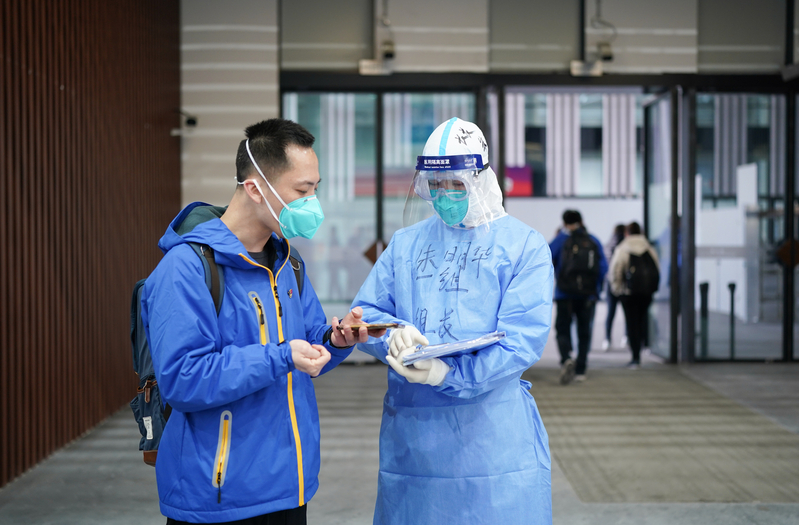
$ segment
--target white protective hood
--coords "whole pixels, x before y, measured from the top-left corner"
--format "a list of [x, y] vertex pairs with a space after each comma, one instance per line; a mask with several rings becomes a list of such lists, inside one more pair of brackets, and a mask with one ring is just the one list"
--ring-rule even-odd
[[[482, 132], [475, 124], [455, 117], [438, 126], [428, 139], [422, 153], [424, 158], [447, 157], [461, 155], [480, 155], [484, 167], [471, 182], [469, 186], [469, 207], [464, 219], [454, 228], [471, 229], [480, 226], [507, 215], [502, 204], [502, 194], [495, 173], [489, 165], [488, 145]], [[408, 200], [406, 201], [405, 222], [406, 227], [422, 217], [407, 208], [427, 206], [428, 216], [433, 206], [414, 194], [414, 182], [412, 182]], [[414, 179], [421, 175], [418, 171]]]

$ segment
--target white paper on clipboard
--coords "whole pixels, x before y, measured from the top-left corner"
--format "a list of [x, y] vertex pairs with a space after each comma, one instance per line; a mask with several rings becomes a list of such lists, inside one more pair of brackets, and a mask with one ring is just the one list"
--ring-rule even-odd
[[426, 346], [419, 345], [416, 352], [403, 356], [403, 365], [408, 366], [416, 362], [439, 357], [452, 356], [468, 353], [487, 347], [505, 337], [505, 332], [498, 332], [496, 331], [473, 339], [460, 341]]

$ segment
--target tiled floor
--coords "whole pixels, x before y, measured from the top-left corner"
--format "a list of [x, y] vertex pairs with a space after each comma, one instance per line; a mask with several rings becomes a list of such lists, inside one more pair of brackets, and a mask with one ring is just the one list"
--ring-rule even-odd
[[[142, 525], [166, 523], [159, 511], [153, 469], [143, 464], [137, 448], [138, 431], [127, 407], [88, 434], [56, 453], [0, 491], [0, 524], [109, 525]], [[370, 525], [376, 494], [378, 435], [386, 370], [382, 364], [346, 365], [315, 381], [321, 418], [322, 466], [319, 491], [309, 505], [309, 524]], [[576, 490], [556, 459], [552, 474], [554, 524], [563, 524], [734, 524], [799, 524], [799, 504], [737, 500], [744, 502], [676, 503], [665, 479], [662, 502], [606, 502], [601, 495], [580, 499], [585, 487]], [[799, 426], [799, 365], [771, 364], [707, 364], [672, 368], [651, 356], [645, 356], [641, 375], [632, 377], [639, 382], [651, 373], [665, 388], [710, 388], [722, 403], [769, 422], [762, 428], [774, 428], [784, 435], [796, 436]], [[587, 382], [562, 387], [569, 396], [550, 395], [548, 405], [566, 412], [568, 398], [599, 389], [603, 382], [625, 380], [620, 372], [630, 353], [617, 348], [608, 352], [592, 351]], [[550, 341], [540, 362], [528, 372], [539, 384], [557, 377], [558, 357]], [[641, 451], [651, 458], [665, 457], [661, 446], [673, 446], [682, 439], [677, 434], [670, 443], [655, 439]], [[622, 395], [616, 402], [604, 390], [604, 410], [617, 413], [627, 403]], [[557, 440], [556, 421], [551, 417], [552, 438]], [[557, 457], [558, 443], [552, 442], [553, 456]], [[547, 423], [542, 390], [542, 412]], [[574, 463], [565, 462], [573, 473]], [[591, 426], [586, 419], [579, 424]]]

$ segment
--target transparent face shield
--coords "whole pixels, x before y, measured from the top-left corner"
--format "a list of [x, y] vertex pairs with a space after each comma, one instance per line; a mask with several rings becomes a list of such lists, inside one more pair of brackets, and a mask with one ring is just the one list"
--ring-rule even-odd
[[478, 172], [477, 170], [442, 171], [422, 170], [415, 173], [413, 184], [413, 189], [416, 194], [423, 199], [431, 202], [444, 197], [448, 197], [454, 200], [460, 201], [468, 199], [469, 194]]
[[435, 213], [449, 227], [467, 229], [473, 227], [475, 217], [484, 215], [483, 204], [486, 200], [481, 179], [487, 166], [484, 167], [480, 155], [453, 155], [455, 156], [418, 157], [417, 169], [407, 195], [403, 216], [403, 225], [407, 227], [426, 219]]

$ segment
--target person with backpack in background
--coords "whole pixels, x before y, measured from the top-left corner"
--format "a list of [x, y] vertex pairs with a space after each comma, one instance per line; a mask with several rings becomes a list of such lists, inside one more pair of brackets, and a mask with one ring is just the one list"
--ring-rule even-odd
[[[608, 351], [612, 344], [612, 327], [618, 303], [618, 297], [612, 292], [609, 281], [607, 281], [606, 293], [607, 305], [607, 310], [605, 326], [605, 337], [601, 347], [603, 351]], [[626, 228], [624, 224], [617, 224], [609, 241], [604, 245], [605, 255], [607, 260], [611, 260], [616, 247], [624, 240]], [[621, 342], [622, 347], [626, 346], [627, 342], [626, 330]]]
[[642, 341], [648, 320], [648, 311], [653, 295], [659, 287], [659, 263], [656, 251], [641, 232], [641, 226], [636, 222], [631, 222], [626, 229], [626, 237], [616, 248], [610, 263], [609, 280], [613, 293], [619, 296], [625, 316], [632, 359], [626, 367], [637, 370], [640, 366], [640, 356]]
[[[308, 277], [292, 268], [296, 261], [287, 239], [299, 236], [311, 239], [324, 217], [315, 193], [320, 180], [313, 136], [301, 125], [282, 119], [271, 119], [247, 127], [236, 156], [236, 177], [238, 185], [227, 208], [191, 203], [175, 217], [158, 244], [165, 255], [144, 284], [141, 299], [141, 320], [148, 340], [159, 394], [172, 410], [161, 436], [155, 467], [161, 509], [169, 524], [228, 522], [306, 524], [306, 504], [317, 490], [320, 462], [318, 413], [311, 378], [328, 371], [347, 357], [355, 343], [368, 341], [367, 328], [348, 329], [361, 320], [361, 310], [355, 307], [339, 322], [335, 316], [329, 325]], [[192, 245], [200, 245], [224, 279], [224, 292], [218, 312], [206, 281], [204, 263]], [[386, 330], [368, 332], [381, 337]]]
[[[556, 279], [554, 298], [557, 306], [555, 323], [558, 346], [561, 358], [560, 382], [565, 385], [573, 380], [582, 381], [586, 379], [587, 359], [590, 348], [595, 308], [608, 267], [601, 243], [595, 236], [589, 234], [583, 224], [580, 212], [575, 210], [565, 210], [562, 217], [564, 226], [550, 244]], [[576, 363], [571, 357], [572, 348], [571, 327], [573, 318], [577, 321], [578, 350]]]

